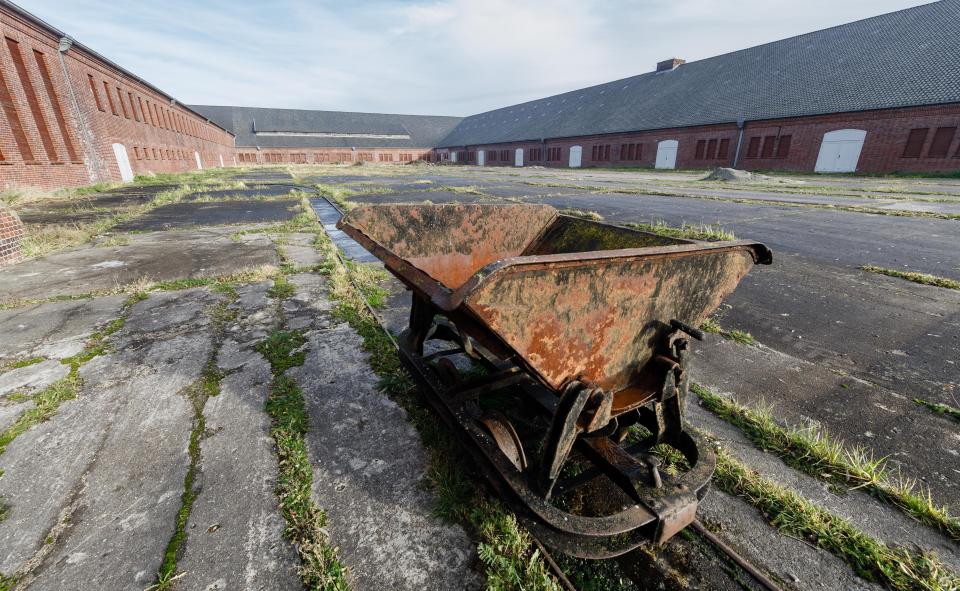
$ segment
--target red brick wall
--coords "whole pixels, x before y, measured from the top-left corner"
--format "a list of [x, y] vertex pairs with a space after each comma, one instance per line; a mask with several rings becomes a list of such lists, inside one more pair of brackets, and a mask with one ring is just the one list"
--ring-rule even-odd
[[[195, 152], [200, 154], [203, 167], [216, 167], [233, 164], [234, 148], [233, 136], [152, 89], [75, 46], [63, 54], [63, 64], [58, 50], [59, 38], [7, 9], [0, 8], [0, 103], [0, 188], [29, 185], [52, 188], [122, 180], [112, 144], [124, 144], [134, 174], [196, 170]], [[9, 99], [4, 103], [4, 85]], [[90, 81], [92, 76], [96, 97]]]
[[16, 213], [0, 204], [0, 268], [20, 261], [22, 257], [21, 250], [21, 243], [24, 233], [23, 225]]
[[[740, 157], [736, 167], [751, 170], [779, 170], [814, 171], [824, 133], [844, 129], [860, 129], [867, 132], [857, 172], [927, 172], [960, 170], [960, 104], [919, 107], [745, 123]], [[501, 144], [438, 149], [434, 151], [441, 158], [453, 152], [461, 152], [458, 163], [463, 163], [462, 152], [469, 151], [509, 150], [508, 161], [486, 159], [486, 166], [514, 166], [514, 149], [524, 148], [524, 166], [543, 166], [566, 167], [569, 161], [569, 148], [575, 145], [582, 146], [582, 167], [654, 167], [658, 142], [665, 140], [678, 140], [677, 168], [710, 168], [733, 165], [737, 147], [738, 130], [735, 124], [716, 125], [633, 133], [586, 136], [536, 142], [516, 142]], [[929, 157], [928, 153], [936, 130], [941, 127], [958, 127], [945, 157]], [[903, 158], [908, 133], [915, 128], [930, 128], [919, 158]], [[707, 147], [711, 139], [716, 140], [718, 149], [722, 140], [727, 139], [728, 149], [725, 157], [697, 158], [697, 143], [702, 140]], [[624, 159], [620, 157], [620, 146], [632, 143], [642, 145], [640, 158]], [[594, 160], [591, 153], [593, 145], [610, 146], [610, 159]], [[757, 157], [747, 157], [750, 139], [760, 137], [760, 151]], [[768, 159], [762, 156], [763, 137], [772, 136], [773, 154]], [[776, 151], [781, 138], [788, 135], [791, 139], [788, 152], [779, 158]], [[560, 147], [560, 161], [547, 161], [549, 148]], [[536, 161], [530, 161], [530, 149], [541, 148], [542, 158]]]
[[236, 151], [237, 165], [244, 166], [258, 164], [297, 164], [352, 163], [362, 161], [374, 163], [384, 163], [403, 164], [413, 160], [428, 159], [432, 152], [430, 148], [358, 148], [354, 150], [347, 148], [263, 148], [259, 149], [238, 147]]

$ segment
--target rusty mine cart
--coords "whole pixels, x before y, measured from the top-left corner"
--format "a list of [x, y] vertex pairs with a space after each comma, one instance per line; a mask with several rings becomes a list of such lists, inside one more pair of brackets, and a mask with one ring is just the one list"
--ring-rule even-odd
[[461, 440], [493, 487], [533, 534], [553, 548], [583, 558], [614, 557], [647, 542], [662, 543], [692, 522], [699, 502], [707, 492], [717, 459], [709, 446], [683, 423], [691, 338], [703, 339], [698, 327], [755, 264], [770, 264], [771, 252], [762, 244], [746, 241], [704, 242], [672, 238], [564, 215], [545, 205], [367, 205], [350, 211], [337, 225], [373, 254], [413, 292], [409, 326], [399, 338], [400, 357], [436, 411]]

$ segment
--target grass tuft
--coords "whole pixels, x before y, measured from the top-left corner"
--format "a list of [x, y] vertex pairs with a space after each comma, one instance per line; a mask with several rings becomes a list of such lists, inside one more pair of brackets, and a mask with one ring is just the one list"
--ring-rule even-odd
[[604, 219], [602, 215], [595, 211], [586, 211], [578, 209], [562, 209], [559, 213], [566, 215], [594, 221], [601, 221]]
[[309, 424], [303, 392], [293, 379], [283, 374], [288, 368], [304, 364], [304, 352], [293, 352], [306, 342], [300, 333], [277, 330], [256, 347], [271, 364], [274, 378], [265, 408], [272, 421], [271, 432], [276, 446], [279, 470], [276, 487], [281, 512], [286, 522], [285, 535], [297, 548], [302, 562], [300, 574], [306, 588], [330, 591], [345, 591], [349, 589], [346, 569], [339, 561], [336, 548], [331, 545], [325, 529], [327, 522], [326, 514], [314, 503], [311, 497], [313, 474], [309, 459], [305, 437]]
[[944, 404], [929, 401], [917, 398], [915, 398], [914, 402], [919, 405], [923, 406], [936, 413], [945, 415], [960, 423], [960, 409]]
[[295, 286], [287, 280], [285, 276], [281, 274], [275, 278], [273, 286], [270, 287], [267, 292], [268, 296], [275, 299], [285, 299], [291, 297], [295, 292]]
[[735, 341], [739, 343], [751, 346], [759, 346], [758, 343], [751, 333], [738, 330], [725, 330], [717, 321], [709, 317], [701, 323], [700, 327], [704, 332], [716, 334], [724, 338]]
[[256, 350], [270, 363], [275, 376], [282, 375], [288, 368], [302, 365], [305, 359], [305, 352], [299, 350], [307, 341], [301, 332], [274, 330], [267, 338], [256, 345]]
[[33, 407], [25, 411], [10, 425], [0, 433], [0, 456], [6, 451], [6, 447], [17, 437], [32, 427], [48, 420], [54, 416], [58, 408], [63, 402], [77, 398], [81, 384], [80, 379], [73, 370], [70, 374], [30, 397], [34, 403]]
[[872, 265], [863, 265], [858, 268], [864, 271], [903, 279], [920, 284], [940, 287], [957, 290], [960, 290], [960, 281], [956, 280], [918, 272], [899, 271]]
[[0, 373], [31, 366], [42, 362], [46, 360], [44, 357], [32, 357], [11, 362], [0, 368]]
[[725, 230], [718, 225], [708, 225], [704, 224], [694, 225], [684, 223], [679, 227], [668, 225], [664, 220], [659, 220], [653, 224], [641, 223], [628, 224], [629, 227], [642, 231], [656, 234], [673, 238], [709, 241], [726, 241], [735, 239], [735, 235], [731, 232]]
[[766, 408], [749, 408], [695, 383], [691, 388], [707, 409], [737, 427], [759, 448], [775, 453], [789, 465], [815, 478], [864, 490], [882, 501], [895, 506], [907, 515], [924, 524], [939, 530], [954, 540], [960, 541], [960, 520], [950, 515], [946, 507], [936, 505], [929, 491], [924, 491], [912, 480], [890, 471], [884, 458], [877, 458], [867, 449], [860, 447], [848, 448], [823, 429], [815, 425], [803, 427], [781, 426]]
[[855, 528], [846, 520], [812, 503], [795, 492], [763, 477], [720, 449], [717, 453], [717, 467], [713, 483], [729, 494], [739, 496], [758, 509], [772, 525], [785, 534], [792, 535], [830, 552], [845, 561], [861, 577], [869, 581], [876, 581], [895, 591], [909, 591], [924, 590], [931, 591], [960, 589], [960, 578], [946, 569], [933, 555], [911, 551], [904, 548], [888, 546]]

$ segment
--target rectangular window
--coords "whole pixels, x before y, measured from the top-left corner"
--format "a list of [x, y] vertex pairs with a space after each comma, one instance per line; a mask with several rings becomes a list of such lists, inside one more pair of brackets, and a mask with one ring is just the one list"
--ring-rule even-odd
[[118, 95], [118, 101], [121, 107], [122, 112], [125, 118], [130, 119], [130, 115], [127, 109], [126, 104], [124, 101], [123, 93], [119, 87], [116, 87], [117, 97]]
[[32, 81], [27, 70], [18, 42], [8, 37], [6, 41], [31, 112], [41, 138], [41, 142], [50, 161], [54, 162], [59, 161], [49, 130], [48, 126]]
[[135, 121], [140, 122], [141, 120], [140, 115], [137, 110], [136, 103], [133, 96], [132, 92], [128, 92], [128, 96], [132, 111]]
[[729, 139], [725, 138], [720, 140], [718, 150], [717, 159], [727, 159], [729, 150]]
[[758, 135], [750, 138], [746, 155], [746, 158], [757, 158], [759, 154], [761, 139]]
[[91, 74], [88, 74], [88, 79], [93, 96], [95, 100], [95, 103], [99, 111], [104, 112], [106, 111], [102, 104], [99, 94], [97, 90], [96, 85], [94, 78]]
[[152, 148], [153, 157], [156, 161], [157, 160], [159, 159], [158, 155], [157, 150], [156, 148]]
[[34, 156], [21, 122], [17, 109], [3, 74], [3, 68], [0, 68], [0, 106], [2, 109], [13, 134], [14, 138], [23, 160], [28, 161], [34, 161]]
[[487, 158], [489, 162], [493, 162], [497, 161], [497, 151], [495, 150], [489, 150], [488, 152], [488, 156]]
[[947, 157], [950, 145], [953, 141], [957, 127], [941, 127], [936, 130], [927, 155], [932, 158], [942, 158]]
[[114, 103], [110, 92], [110, 88], [108, 82], [104, 79], [103, 83], [105, 94], [112, 113], [113, 115], [117, 116], [118, 112]]
[[134, 149], [135, 159], [140, 160], [141, 158], [139, 147], [134, 146]]
[[594, 145], [592, 148], [592, 160], [597, 161], [609, 161], [610, 157], [610, 151], [611, 147], [608, 143], [607, 145]]
[[542, 148], [532, 148], [528, 150], [529, 154], [529, 161], [542, 161]]
[[771, 158], [774, 153], [774, 148], [776, 140], [776, 136], [765, 136], [764, 138], [761, 156], [763, 158]]
[[53, 109], [56, 121], [69, 158], [73, 162], [79, 162], [80, 160], [70, 135], [69, 129], [65, 120], [62, 110], [60, 100], [53, 85], [52, 80], [47, 67], [44, 54], [34, 49], [34, 56], [49, 100]]
[[633, 161], [631, 160], [636, 160], [636, 150], [637, 144], [632, 143], [628, 145], [628, 150], [627, 159]]
[[695, 159], [700, 160], [704, 158], [705, 153], [706, 141], [704, 140], [698, 140], [696, 144], [695, 153]]
[[907, 140], [902, 157], [907, 158], [919, 158], [921, 154], [924, 143], [928, 134], [929, 128], [915, 128], [910, 131]]
[[707, 144], [707, 149], [705, 157], [709, 160], [713, 160], [717, 158], [716, 157], [717, 139], [710, 139]]
[[500, 160], [504, 162], [509, 162], [510, 159], [509, 150], [501, 150], [500, 153]]
[[144, 147], [143, 149], [144, 159], [149, 160], [150, 160], [150, 153], [148, 148]]
[[777, 147], [776, 158], [780, 159], [784, 159], [788, 157], [791, 145], [792, 139], [792, 135], [784, 135], [779, 138]]

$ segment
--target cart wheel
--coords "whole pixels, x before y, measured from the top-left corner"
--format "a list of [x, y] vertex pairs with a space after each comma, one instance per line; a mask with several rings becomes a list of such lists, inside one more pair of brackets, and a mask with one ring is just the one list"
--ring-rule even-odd
[[480, 420], [496, 443], [500, 450], [521, 473], [527, 469], [527, 462], [520, 438], [507, 417], [497, 410], [486, 410]]
[[445, 357], [436, 362], [434, 367], [438, 376], [445, 386], [450, 387], [460, 384], [462, 380], [459, 371], [451, 360]]
[[577, 425], [577, 420], [587, 403], [594, 390], [579, 381], [574, 380], [566, 385], [555, 409], [550, 428], [547, 434], [538, 475], [538, 484], [546, 500], [550, 498], [553, 487], [580, 431]]

